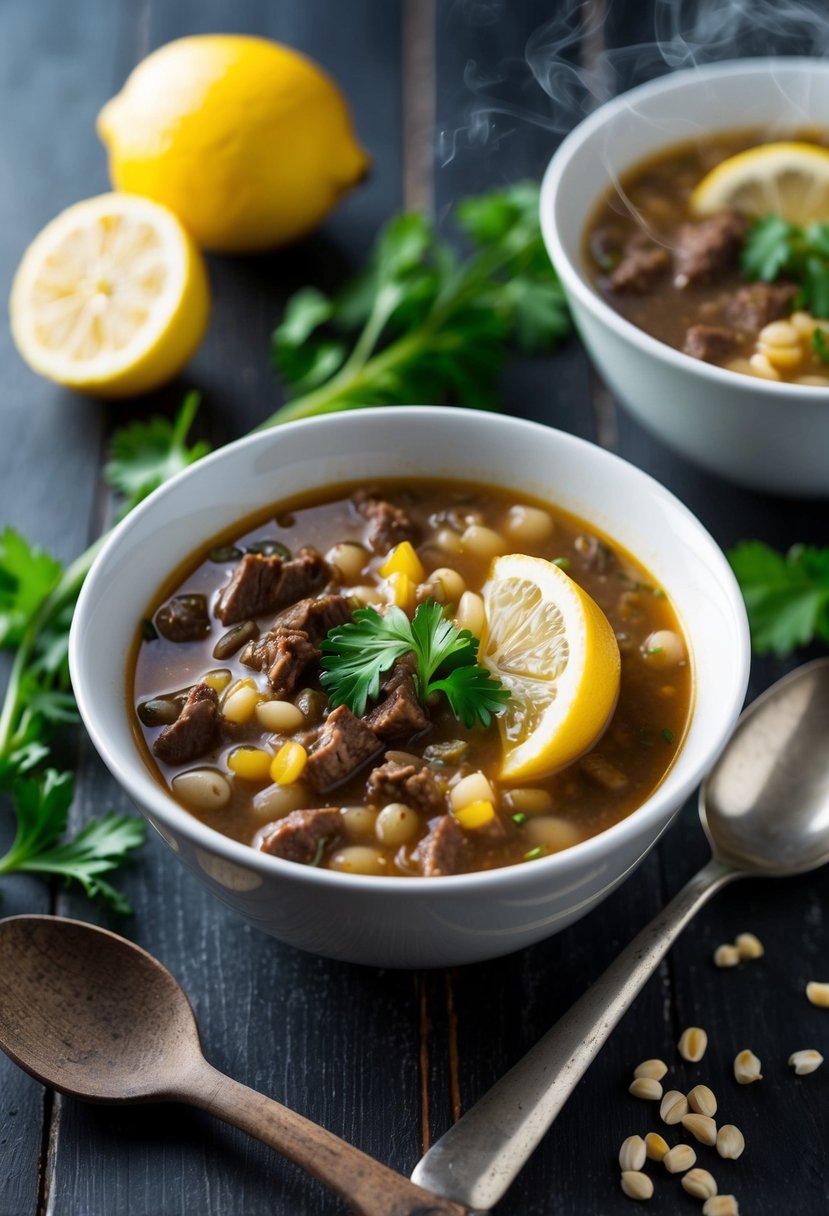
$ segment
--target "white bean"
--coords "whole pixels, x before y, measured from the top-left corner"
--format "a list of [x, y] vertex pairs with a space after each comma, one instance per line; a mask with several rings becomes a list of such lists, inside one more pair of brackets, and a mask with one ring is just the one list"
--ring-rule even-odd
[[464, 549], [479, 557], [490, 559], [507, 552], [508, 546], [503, 536], [494, 530], [484, 525], [472, 524], [466, 528], [461, 537]]
[[356, 805], [342, 808], [341, 814], [344, 831], [351, 839], [367, 839], [374, 835], [377, 813], [366, 806]]
[[569, 821], [553, 816], [536, 816], [527, 820], [524, 829], [528, 841], [533, 846], [543, 846], [550, 852], [556, 852], [572, 846], [581, 840], [582, 836], [578, 828]]
[[642, 649], [648, 664], [657, 667], [665, 667], [676, 666], [686, 659], [686, 653], [684, 643], [680, 636], [672, 630], [656, 630], [646, 638], [643, 644]]
[[325, 555], [326, 560], [338, 569], [344, 580], [348, 583], [357, 583], [368, 561], [369, 556], [365, 548], [357, 543], [344, 542], [332, 546]]
[[377, 837], [382, 844], [392, 847], [396, 847], [410, 842], [416, 837], [420, 829], [421, 823], [420, 818], [415, 810], [403, 803], [391, 803], [384, 806], [377, 816], [375, 827]]
[[540, 544], [550, 538], [555, 530], [552, 518], [548, 512], [539, 508], [523, 505], [515, 505], [509, 509], [504, 524], [504, 531], [511, 542], [526, 545]]
[[340, 849], [331, 857], [328, 868], [348, 873], [368, 875], [380, 875], [388, 873], [386, 859], [378, 850], [366, 846], [352, 845]]
[[190, 770], [174, 777], [171, 784], [174, 794], [189, 805], [204, 810], [222, 809], [231, 799], [231, 786], [222, 773], [214, 769], [204, 768]]
[[465, 591], [459, 601], [455, 618], [455, 622], [460, 629], [467, 629], [476, 637], [481, 638], [485, 625], [485, 616], [484, 603], [481, 596], [473, 592]]
[[437, 585], [440, 593], [437, 597], [442, 603], [458, 603], [466, 589], [465, 581], [459, 572], [449, 567], [439, 567], [430, 574], [428, 580], [430, 584]]
[[288, 701], [275, 699], [268, 701], [263, 701], [258, 704], [255, 711], [257, 720], [266, 730], [276, 733], [288, 733], [298, 729], [305, 723], [305, 717], [301, 710], [295, 705]]
[[466, 806], [478, 801], [489, 801], [495, 803], [496, 797], [492, 786], [484, 773], [479, 771], [462, 778], [452, 789], [450, 793], [450, 802], [453, 810], [459, 810]]
[[286, 816], [291, 812], [309, 806], [310, 793], [303, 781], [299, 780], [288, 785], [272, 784], [257, 792], [252, 799], [252, 808], [254, 816], [264, 824]]
[[435, 535], [435, 542], [438, 547], [449, 553], [461, 553], [463, 545], [460, 535], [451, 528], [443, 528]]

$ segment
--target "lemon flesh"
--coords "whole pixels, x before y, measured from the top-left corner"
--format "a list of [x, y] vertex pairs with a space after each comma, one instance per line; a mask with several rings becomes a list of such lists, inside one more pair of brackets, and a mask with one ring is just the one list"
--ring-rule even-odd
[[790, 223], [800, 224], [829, 219], [829, 149], [802, 142], [779, 142], [751, 148], [720, 163], [703, 178], [691, 195], [691, 210], [700, 215], [707, 215], [731, 207], [751, 217], [775, 213]]
[[585, 753], [604, 732], [617, 702], [620, 682], [620, 656], [613, 629], [603, 612], [587, 593], [554, 563], [524, 555], [507, 555], [494, 559], [483, 593], [486, 613], [486, 632], [480, 646], [480, 660], [508, 689], [512, 698], [498, 721], [505, 753], [499, 778], [508, 782], [538, 779], [550, 775]]
[[287, 47], [259, 37], [204, 35], [178, 39], [153, 52], [132, 71], [121, 92], [105, 105], [98, 117], [97, 130], [108, 150], [111, 181], [115, 188], [145, 195], [172, 208], [202, 248], [223, 252], [250, 252], [288, 243], [315, 228], [348, 189], [365, 175], [369, 159], [356, 142], [345, 100], [333, 81], [314, 63]]
[[25, 252], [13, 282], [10, 303], [12, 333], [19, 352], [35, 371], [64, 386], [100, 396], [123, 397], [148, 391], [170, 380], [189, 359], [203, 336], [209, 314], [209, 287], [201, 254], [174, 214], [145, 198], [108, 193], [79, 203], [63, 211], [41, 231]]

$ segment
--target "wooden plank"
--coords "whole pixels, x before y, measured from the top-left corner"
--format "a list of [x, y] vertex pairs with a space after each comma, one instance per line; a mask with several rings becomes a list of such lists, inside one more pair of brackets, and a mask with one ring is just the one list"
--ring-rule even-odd
[[[0, 127], [0, 156], [4, 169], [0, 198], [0, 279], [6, 292], [24, 248], [40, 228], [64, 206], [107, 187], [102, 158], [93, 124], [98, 104], [112, 87], [103, 65], [111, 65], [116, 25], [114, 11], [98, 9], [96, 19], [81, 26], [54, 0], [39, 5], [0, 5], [0, 76], [5, 118]], [[0, 327], [0, 359], [5, 383], [0, 410], [0, 527], [11, 526], [66, 561], [85, 548], [96, 489], [101, 430], [98, 407], [53, 387], [30, 372], [15, 351], [7, 324]], [[49, 1112], [52, 1098], [4, 1056], [0, 1059], [0, 1211], [11, 1214], [34, 1212], [38, 1201], [44, 1111]], [[11, 878], [0, 883], [0, 916], [50, 910], [50, 889], [32, 878]], [[0, 799], [0, 852], [5, 851], [13, 835], [13, 818], [6, 798]], [[77, 83], [97, 78], [103, 96]], [[9, 666], [3, 664], [0, 686], [4, 687]]]

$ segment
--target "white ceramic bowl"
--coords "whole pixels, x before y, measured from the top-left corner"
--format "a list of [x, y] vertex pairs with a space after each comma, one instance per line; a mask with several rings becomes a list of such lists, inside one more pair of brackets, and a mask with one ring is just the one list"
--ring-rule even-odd
[[[72, 679], [83, 719], [109, 769], [174, 852], [216, 895], [258, 927], [291, 944], [316, 953], [374, 965], [403, 967], [458, 964], [503, 955], [557, 932], [587, 912], [637, 865], [720, 752], [743, 703], [749, 664], [747, 625], [741, 596], [722, 552], [690, 512], [654, 480], [613, 455], [572, 436], [513, 418], [434, 407], [399, 407], [333, 415], [260, 433], [226, 447], [177, 476], [131, 513], [108, 540], [86, 581], [74, 617], [71, 640]], [[151, 596], [172, 571], [232, 523], [298, 492], [343, 482], [423, 475], [483, 481], [554, 502], [594, 525], [636, 555], [670, 595], [691, 643], [696, 692], [692, 723], [685, 743], [666, 780], [638, 811], [609, 830], [562, 853], [527, 864], [482, 873], [429, 879], [362, 877], [299, 865], [257, 852], [206, 827], [180, 807], [149, 772], [134, 739], [127, 690], [127, 665], [141, 614]]]
[[603, 379], [629, 411], [668, 445], [710, 471], [755, 489], [796, 496], [829, 495], [829, 389], [771, 382], [719, 368], [686, 355], [653, 338], [616, 313], [598, 294], [589, 280], [584, 260], [585, 226], [612, 181], [655, 153], [701, 134], [762, 126], [773, 135], [801, 125], [826, 128], [829, 115], [829, 62], [803, 58], [775, 58], [727, 62], [672, 74], [631, 90], [603, 106], [577, 126], [560, 145], [545, 174], [541, 194], [541, 224], [548, 250], [561, 278], [579, 331]]

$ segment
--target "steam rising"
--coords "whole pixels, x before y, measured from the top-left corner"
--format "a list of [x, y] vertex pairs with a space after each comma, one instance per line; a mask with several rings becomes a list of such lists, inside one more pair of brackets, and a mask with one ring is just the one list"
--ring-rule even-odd
[[[528, 37], [523, 58], [505, 59], [489, 72], [473, 60], [466, 65], [463, 81], [472, 98], [457, 126], [446, 126], [439, 135], [438, 154], [441, 165], [449, 164], [460, 146], [493, 148], [527, 122], [556, 134], [565, 134], [593, 108], [629, 87], [675, 70], [747, 56], [805, 55], [824, 58], [829, 52], [829, 21], [825, 0], [706, 0], [690, 3], [685, 0], [655, 0], [652, 37], [629, 45], [607, 46], [608, 41], [620, 42], [620, 31], [637, 23], [636, 4], [625, 5], [624, 14], [614, 0], [565, 0], [557, 14]], [[505, 0], [457, 0], [454, 10], [471, 27], [495, 25], [505, 12]]]

